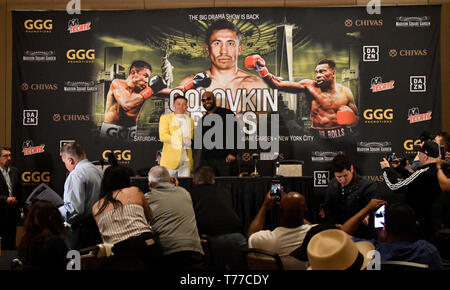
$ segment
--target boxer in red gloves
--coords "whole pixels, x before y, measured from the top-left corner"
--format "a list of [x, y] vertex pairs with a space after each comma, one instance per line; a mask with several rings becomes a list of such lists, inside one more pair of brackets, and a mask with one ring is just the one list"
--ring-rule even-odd
[[311, 106], [311, 112], [312, 128], [318, 130], [320, 136], [326, 138], [334, 138], [343, 137], [345, 134], [344, 126], [348, 126], [355, 125], [358, 120], [357, 114], [358, 114], [353, 95], [350, 89], [340, 84], [336, 83], [336, 75], [335, 62], [330, 59], [323, 59], [319, 61], [315, 69], [315, 80], [305, 79], [299, 82], [283, 81], [270, 74], [265, 65], [264, 59], [258, 55], [251, 55], [246, 58], [244, 62], [247, 69], [254, 69], [271, 88], [276, 88], [280, 90], [292, 93], [296, 93], [307, 90], [307, 96], [312, 97]]

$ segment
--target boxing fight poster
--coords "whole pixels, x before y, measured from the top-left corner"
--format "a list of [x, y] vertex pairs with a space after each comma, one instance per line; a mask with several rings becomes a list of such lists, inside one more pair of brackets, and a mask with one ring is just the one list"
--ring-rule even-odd
[[87, 11], [70, 15], [63, 11], [13, 11], [13, 111], [12, 146], [16, 164], [24, 171], [22, 181], [31, 190], [43, 181], [61, 193], [67, 172], [59, 156], [60, 147], [66, 142], [77, 141], [84, 147], [90, 160], [100, 164], [113, 152], [121, 165], [127, 165], [142, 175], [159, 162], [162, 147], [158, 130], [160, 115], [173, 112], [173, 97], [179, 93], [188, 99], [188, 112], [195, 122], [205, 113], [201, 100], [204, 91], [213, 91], [218, 105], [233, 110], [240, 125], [238, 164], [240, 174], [250, 173], [254, 152], [259, 154], [260, 175], [272, 175], [274, 159], [304, 161], [303, 176], [314, 176], [314, 185], [319, 192], [327, 186], [330, 161], [340, 152], [346, 153], [354, 163], [359, 173], [380, 182], [379, 160], [393, 152], [402, 157], [414, 157], [413, 145], [418, 143], [421, 132], [439, 132], [441, 124], [440, 28], [440, 6], [423, 6], [382, 7], [381, 14], [368, 14], [365, 7], [301, 8], [227, 8], [113, 11]]

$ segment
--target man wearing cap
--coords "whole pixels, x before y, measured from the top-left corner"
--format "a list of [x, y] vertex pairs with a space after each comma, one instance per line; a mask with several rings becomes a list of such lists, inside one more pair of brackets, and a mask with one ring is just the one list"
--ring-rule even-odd
[[401, 193], [405, 194], [405, 202], [412, 207], [416, 214], [419, 224], [419, 237], [428, 241], [432, 241], [434, 234], [441, 226], [441, 206], [439, 203], [441, 191], [437, 177], [436, 163], [439, 156], [439, 145], [431, 140], [427, 140], [417, 147], [420, 165], [416, 171], [403, 180], [399, 180], [397, 175], [394, 169], [390, 167], [389, 163], [384, 157], [380, 164], [385, 182], [389, 189], [397, 193]]

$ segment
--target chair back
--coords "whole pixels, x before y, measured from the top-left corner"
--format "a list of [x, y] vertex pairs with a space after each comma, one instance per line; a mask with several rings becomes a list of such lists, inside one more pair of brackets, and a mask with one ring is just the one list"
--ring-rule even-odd
[[268, 251], [260, 249], [252, 248], [243, 248], [242, 250], [246, 257], [247, 262], [248, 270], [283, 270], [284, 268], [281, 259], [278, 254]]

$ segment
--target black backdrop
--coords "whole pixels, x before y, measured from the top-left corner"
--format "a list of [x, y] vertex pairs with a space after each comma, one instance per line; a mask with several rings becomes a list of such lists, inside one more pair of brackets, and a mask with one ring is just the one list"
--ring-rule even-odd
[[[349, 128], [350, 136], [344, 141], [318, 139], [311, 127], [310, 104], [304, 94], [290, 95], [279, 92], [278, 107], [270, 112], [280, 116], [280, 153], [284, 159], [304, 161], [303, 175], [313, 176], [316, 192], [321, 195], [327, 184], [329, 161], [341, 150], [355, 160], [359, 173], [371, 179], [380, 181], [379, 159], [392, 152], [408, 157], [415, 156], [412, 146], [423, 131], [435, 133], [440, 130], [441, 118], [440, 31], [440, 6], [403, 6], [399, 7], [383, 7], [380, 15], [368, 15], [364, 7], [344, 8], [246, 8], [184, 9], [137, 11], [84, 11], [79, 15], [70, 15], [63, 11], [13, 11], [13, 102], [12, 143], [15, 165], [25, 172], [21, 179], [29, 192], [41, 182], [45, 182], [62, 194], [66, 171], [59, 157], [59, 149], [62, 143], [75, 139], [83, 145], [91, 161], [103, 159], [108, 150], [115, 152], [121, 163], [137, 171], [155, 165], [162, 145], [159, 141], [157, 128], [160, 115], [170, 111], [168, 100], [156, 97], [147, 100], [138, 121], [136, 136], [133, 141], [99, 137], [99, 129], [104, 117], [104, 103], [112, 78], [126, 78], [130, 62], [135, 59], [143, 59], [153, 64], [152, 74], [167, 75], [173, 87], [177, 86], [183, 77], [209, 68], [209, 60], [203, 48], [204, 31], [210, 23], [218, 19], [228, 19], [237, 25], [243, 33], [242, 50], [238, 62], [239, 67], [244, 70], [243, 59], [248, 55], [258, 53], [266, 59], [267, 66], [273, 74], [296, 81], [307, 78], [313, 79], [316, 62], [325, 57], [335, 59], [337, 66], [337, 81], [352, 90], [359, 115], [358, 125]], [[243, 149], [241, 153], [243, 167], [252, 163], [246, 158], [255, 150]], [[280, 26], [292, 28], [292, 36], [284, 36], [276, 29]], [[290, 76], [285, 59], [290, 59], [292, 71]], [[292, 50], [282, 47], [292, 39]]]

